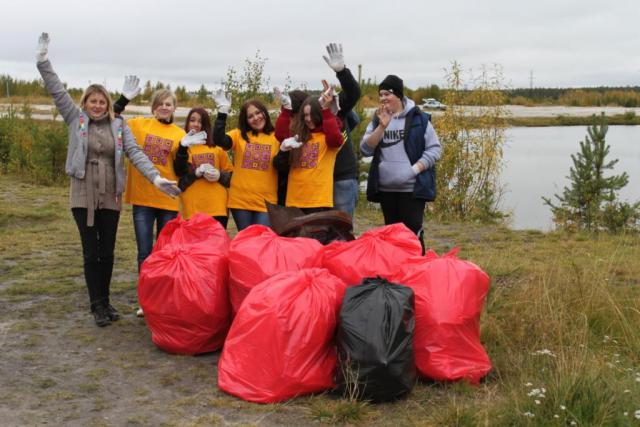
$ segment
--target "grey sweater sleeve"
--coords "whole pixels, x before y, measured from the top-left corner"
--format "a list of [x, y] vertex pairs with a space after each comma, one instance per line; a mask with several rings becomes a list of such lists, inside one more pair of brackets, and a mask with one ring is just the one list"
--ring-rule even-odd
[[434, 128], [430, 122], [429, 122], [424, 136], [425, 140], [425, 149], [421, 156], [420, 161], [428, 168], [432, 167], [441, 156], [442, 148], [437, 135]]
[[375, 149], [376, 148], [371, 148], [366, 142], [373, 131], [374, 129], [373, 125], [373, 121], [371, 121], [368, 125], [366, 129], [365, 133], [360, 144], [360, 150], [362, 154], [364, 157], [368, 157], [373, 156]]
[[66, 90], [64, 86], [55, 72], [49, 60], [41, 62], [37, 62], [37, 67], [44, 81], [46, 90], [53, 98], [55, 104], [62, 116], [66, 124], [70, 125], [73, 120], [78, 113], [79, 109], [75, 104], [73, 100]]
[[137, 143], [133, 134], [126, 122], [123, 119], [123, 147], [126, 155], [130, 161], [140, 172], [143, 175], [151, 182], [160, 174], [153, 164]]

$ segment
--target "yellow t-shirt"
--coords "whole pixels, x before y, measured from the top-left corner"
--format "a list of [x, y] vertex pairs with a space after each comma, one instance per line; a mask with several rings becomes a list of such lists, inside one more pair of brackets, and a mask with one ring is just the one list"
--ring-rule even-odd
[[286, 205], [300, 208], [333, 207], [333, 175], [336, 155], [341, 147], [328, 147], [325, 141], [325, 133], [311, 133], [311, 138], [301, 148], [293, 150], [291, 156], [291, 167], [288, 178]]
[[277, 203], [277, 185], [278, 177], [277, 172], [271, 162], [278, 152], [280, 144], [275, 137], [274, 133], [269, 134], [261, 133], [254, 135], [250, 131], [247, 135], [250, 142], [243, 140], [240, 129], [233, 129], [226, 134], [232, 139], [232, 149], [234, 153], [234, 170], [229, 191], [229, 208], [248, 210], [260, 212], [266, 212], [265, 200], [273, 204]]
[[[227, 216], [227, 189], [218, 182], [209, 182], [203, 177], [197, 179], [185, 191], [181, 193], [180, 198], [182, 207], [181, 211], [184, 218], [188, 219], [196, 213], [204, 213], [210, 216]], [[221, 147], [211, 147], [204, 145], [195, 145], [188, 148], [190, 170], [193, 171], [203, 164], [208, 163], [212, 165], [220, 171], [232, 171], [232, 166], [227, 154]]]
[[[185, 131], [174, 124], [163, 124], [154, 118], [139, 117], [126, 120], [138, 144], [155, 166], [162, 177], [170, 180], [177, 181], [173, 166], [175, 155], [181, 139], [185, 135]], [[158, 189], [141, 174], [136, 168], [128, 167], [127, 180], [125, 192], [125, 202], [131, 204], [175, 211], [179, 210], [179, 198], [172, 198]]]

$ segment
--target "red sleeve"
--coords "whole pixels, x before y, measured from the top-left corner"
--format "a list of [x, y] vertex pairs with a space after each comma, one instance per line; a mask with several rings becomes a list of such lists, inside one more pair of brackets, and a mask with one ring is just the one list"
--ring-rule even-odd
[[288, 109], [281, 108], [281, 112], [276, 120], [275, 127], [275, 135], [278, 141], [281, 142], [290, 136], [290, 124], [292, 116], [292, 111]]
[[335, 116], [331, 113], [330, 109], [323, 109], [322, 112], [323, 118], [323, 122], [322, 126], [325, 134], [325, 139], [327, 146], [332, 147], [339, 147], [344, 143], [344, 139], [337, 120]]

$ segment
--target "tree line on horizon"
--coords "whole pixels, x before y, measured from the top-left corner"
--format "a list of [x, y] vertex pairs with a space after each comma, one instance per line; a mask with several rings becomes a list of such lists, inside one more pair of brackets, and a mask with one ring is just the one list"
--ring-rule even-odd
[[[541, 105], [589, 106], [619, 106], [629, 108], [640, 107], [640, 86], [614, 87], [600, 86], [598, 87], [564, 88], [514, 88], [501, 90], [505, 104], [530, 106]], [[208, 88], [203, 84], [196, 90], [188, 90], [185, 85], [179, 85], [174, 88], [160, 81], [153, 82], [148, 79], [143, 86], [143, 90], [136, 101], [143, 103], [148, 103], [153, 92], [158, 89], [165, 88], [173, 89], [179, 103], [191, 105], [196, 104], [213, 107], [211, 97], [213, 90]], [[2, 74], [0, 78], [0, 98], [49, 98], [41, 79], [26, 80], [14, 78], [7, 74]], [[415, 89], [405, 88], [405, 94], [419, 104], [426, 98], [444, 99], [449, 89], [440, 87], [436, 83], [427, 86], [419, 87]], [[369, 78], [360, 82], [363, 96], [361, 104], [365, 107], [374, 106], [377, 102], [377, 81]], [[67, 87], [71, 96], [78, 100], [83, 92], [82, 88]], [[274, 102], [271, 92], [260, 95], [268, 102]], [[120, 95], [119, 91], [110, 93], [115, 99]], [[474, 105], [474, 100], [469, 97], [468, 105]], [[472, 90], [462, 89], [462, 94], [466, 92], [470, 94]]]

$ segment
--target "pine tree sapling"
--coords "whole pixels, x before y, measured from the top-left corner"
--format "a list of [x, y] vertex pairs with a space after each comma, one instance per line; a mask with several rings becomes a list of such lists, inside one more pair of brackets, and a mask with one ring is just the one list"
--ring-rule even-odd
[[607, 160], [610, 147], [605, 141], [608, 128], [604, 114], [599, 117], [594, 117], [594, 122], [587, 130], [587, 135], [580, 145], [580, 152], [571, 155], [573, 164], [568, 177], [570, 185], [564, 187], [562, 195], [554, 194], [559, 204], [555, 204], [548, 198], [542, 197], [545, 204], [551, 208], [555, 223], [562, 228], [587, 231], [605, 229], [615, 231], [615, 229], [632, 227], [634, 215], [633, 208], [638, 209], [638, 205], [621, 204], [617, 200], [617, 192], [628, 184], [628, 175], [625, 171], [621, 175], [604, 176], [605, 171], [613, 169], [619, 159]]

